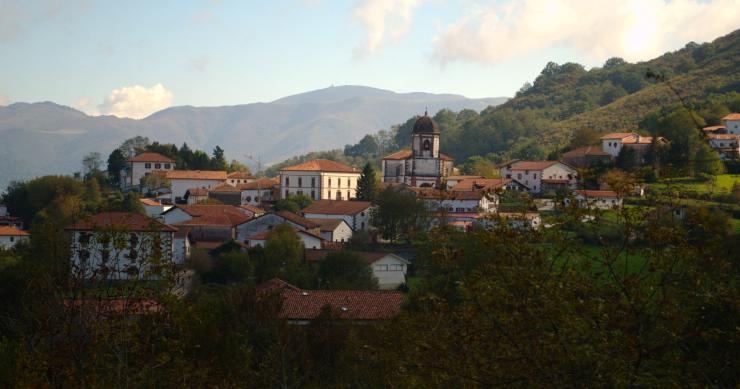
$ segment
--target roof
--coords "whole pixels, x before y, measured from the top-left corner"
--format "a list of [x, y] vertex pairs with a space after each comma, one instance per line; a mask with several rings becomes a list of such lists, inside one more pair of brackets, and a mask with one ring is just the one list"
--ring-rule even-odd
[[11, 226], [0, 226], [0, 236], [31, 236], [28, 232], [21, 230]]
[[512, 181], [511, 179], [499, 178], [495, 179], [477, 178], [469, 178], [461, 180], [455, 185], [450, 189], [453, 191], [462, 191], [485, 190], [490, 190], [500, 188], [505, 186]]
[[121, 227], [135, 231], [154, 231], [177, 232], [176, 228], [141, 214], [133, 212], [103, 212], [82, 219], [72, 224], [65, 229], [70, 230], [75, 230], [82, 231]]
[[[404, 149], [399, 151], [398, 151], [387, 156], [382, 159], [386, 160], [405, 160], [413, 157], [413, 152], [409, 149]], [[454, 159], [446, 154], [440, 153], [439, 158], [443, 160], [448, 160], [452, 161]]]
[[447, 181], [451, 180], [456, 180], [458, 181], [466, 179], [485, 179], [485, 177], [484, 176], [476, 175], [452, 175], [445, 177]]
[[273, 230], [263, 230], [252, 235], [247, 238], [249, 240], [266, 240], [269, 236], [272, 231]]
[[162, 204], [160, 202], [153, 199], [145, 198], [140, 199], [140, 201], [143, 205], [150, 206], [161, 206]]
[[248, 172], [230, 172], [232, 173], [228, 173], [227, 177], [230, 179], [253, 179], [254, 177]]
[[180, 209], [189, 215], [193, 217], [193, 219], [180, 223], [178, 225], [201, 226], [235, 226], [251, 219], [250, 216], [239, 210], [239, 208], [229, 205], [199, 205], [178, 205], [167, 211], [169, 212], [175, 209]]
[[630, 136], [634, 135], [634, 133], [630, 132], [619, 132], [615, 133], [609, 133], [605, 135], [603, 135], [600, 139], [604, 140], [605, 139], [623, 139]]
[[706, 136], [708, 139], [727, 140], [735, 140], [740, 139], [740, 135], [736, 134], [710, 134]]
[[156, 170], [152, 173], [165, 177], [170, 180], [177, 179], [211, 180], [226, 180], [228, 174], [224, 171], [217, 171], [195, 170]]
[[341, 163], [324, 159], [316, 159], [296, 165], [282, 168], [280, 171], [322, 171], [331, 172], [354, 173], [360, 174], [360, 171], [356, 169]]
[[589, 156], [599, 156], [610, 157], [610, 154], [604, 152], [601, 148], [592, 146], [583, 147], [568, 151], [561, 156], [564, 158], [575, 158]]
[[581, 195], [585, 197], [618, 197], [617, 193], [613, 191], [603, 190], [575, 190], [574, 193], [578, 195]]
[[712, 132], [725, 129], [727, 128], [723, 125], [715, 125], [717, 126], [712, 126], [704, 127], [702, 130], [706, 132]]
[[259, 207], [249, 204], [244, 204], [239, 206], [239, 208], [249, 211], [255, 214], [263, 214], [267, 211]]
[[127, 159], [127, 162], [150, 162], [171, 163], [177, 162], [169, 158], [158, 153], [150, 152], [145, 152], [132, 157]]
[[722, 118], [722, 120], [740, 120], [740, 113], [730, 113]]
[[319, 228], [319, 225], [297, 214], [287, 211], [279, 211], [274, 214], [293, 223], [301, 226], [308, 229]]
[[236, 187], [226, 183], [223, 183], [209, 189], [208, 192], [241, 192], [239, 191], [241, 190]]
[[512, 164], [511, 170], [543, 170], [549, 167], [562, 162], [558, 161], [519, 161]]
[[[624, 144], [649, 144], [653, 142], [653, 137], [649, 136], [645, 136], [635, 133], [611, 133], [603, 136], [599, 139], [606, 140], [613, 139], [620, 140]], [[668, 142], [665, 138], [661, 137], [657, 137], [657, 141], [662, 142]]]
[[208, 189], [206, 188], [189, 188], [191, 189], [187, 189], [186, 193], [188, 193], [190, 197], [191, 196], [207, 196], [208, 194]]
[[413, 188], [413, 191], [417, 193], [418, 196], [424, 199], [453, 200], [479, 200], [484, 197], [485, 193], [481, 190], [461, 191], [444, 191], [433, 188]]
[[349, 215], [354, 215], [363, 211], [371, 207], [372, 203], [368, 201], [350, 200], [352, 201], [332, 200], [317, 200], [312, 203], [301, 212], [305, 215], [308, 214], [326, 214]]
[[342, 219], [330, 219], [310, 218], [306, 219], [319, 225], [320, 231], [334, 231], [342, 223], [347, 223]]
[[292, 320], [309, 320], [318, 318], [327, 305], [340, 319], [351, 320], [373, 320], [388, 319], [400, 314], [403, 301], [403, 293], [394, 291], [357, 291], [335, 290], [303, 290], [280, 280], [271, 280], [266, 283], [258, 285], [257, 289], [263, 292], [275, 291], [281, 294], [283, 302], [278, 316], [283, 319]]
[[279, 185], [279, 178], [261, 178], [249, 183], [238, 184], [237, 188], [241, 190], [269, 189], [276, 185]]
[[418, 118], [414, 124], [413, 128], [412, 133], [428, 133], [439, 134], [440, 132], [438, 125], [428, 116], [426, 111], [424, 116]]

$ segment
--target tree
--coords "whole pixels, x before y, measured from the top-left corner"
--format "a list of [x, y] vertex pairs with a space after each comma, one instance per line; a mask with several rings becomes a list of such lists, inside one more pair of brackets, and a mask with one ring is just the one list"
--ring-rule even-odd
[[150, 140], [146, 137], [139, 136], [135, 136], [124, 141], [119, 147], [119, 148], [127, 158], [132, 157], [145, 151], [147, 146], [150, 144]]
[[112, 151], [108, 158], [107, 163], [107, 170], [109, 182], [116, 186], [120, 186], [120, 173], [126, 165], [126, 158], [120, 148], [116, 148], [116, 149]]
[[231, 173], [232, 172], [244, 172], [250, 174], [251, 174], [250, 170], [247, 166], [235, 159], [232, 159], [227, 168], [227, 172]]
[[303, 251], [303, 246], [299, 238], [293, 229], [288, 225], [282, 224], [273, 228], [268, 237], [264, 249], [264, 254], [262, 260], [256, 264], [256, 278], [261, 281], [268, 280], [277, 277], [294, 284], [299, 285], [305, 285], [309, 283], [308, 268], [302, 263]]
[[88, 177], [95, 172], [100, 170], [100, 168], [102, 165], [101, 157], [100, 153], [96, 152], [91, 152], [84, 157], [82, 162], [83, 166], [83, 172], [85, 177]]
[[223, 171], [227, 170], [227, 163], [224, 154], [224, 150], [217, 145], [213, 151], [211, 163], [211, 169], [214, 170]]
[[633, 148], [627, 147], [622, 147], [615, 161], [615, 166], [622, 170], [629, 172], [633, 172], [638, 166], [637, 154]]
[[702, 143], [697, 146], [698, 149], [695, 158], [694, 173], [698, 175], [700, 174], [711, 175], [717, 175], [722, 173], [724, 169], [722, 162], [719, 157], [718, 153], [711, 149], [708, 144]]
[[466, 174], [483, 176], [487, 178], [496, 178], [500, 176], [500, 173], [495, 163], [489, 160], [479, 156], [470, 157], [465, 165], [465, 170]]
[[378, 285], [371, 268], [365, 260], [357, 253], [350, 251], [330, 252], [319, 266], [318, 275], [320, 282], [320, 287], [326, 289], [361, 290], [372, 290], [377, 289]]
[[414, 192], [403, 190], [396, 190], [389, 187], [384, 190], [380, 191], [376, 199], [376, 203], [377, 207], [373, 209], [371, 215], [372, 225], [377, 227], [382, 237], [389, 240], [394, 241], [409, 234], [419, 228], [424, 221], [425, 211], [424, 203], [420, 200]]
[[163, 188], [171, 188], [171, 183], [165, 176], [157, 174], [149, 174], [141, 177], [140, 182], [141, 188], [146, 190], [145, 194], [146, 193], [150, 193], [156, 190]]
[[600, 139], [601, 133], [597, 131], [591, 127], [579, 127], [574, 131], [569, 144], [569, 149], [574, 149], [586, 146], [594, 146], [600, 144]]
[[618, 197], [623, 198], [628, 196], [635, 189], [636, 181], [634, 175], [625, 172], [617, 169], [612, 169], [602, 174], [599, 179], [601, 183], [606, 185], [611, 190], [617, 193]]
[[302, 194], [291, 194], [286, 198], [280, 199], [275, 203], [274, 208], [277, 211], [288, 211], [296, 213], [310, 205], [314, 201], [309, 197]]
[[139, 195], [133, 192], [128, 192], [124, 197], [121, 206], [120, 211], [125, 212], [134, 212], [144, 214], [145, 210], [140, 200]]
[[374, 200], [377, 189], [377, 183], [376, 178], [375, 171], [371, 164], [367, 162], [364, 167], [361, 175], [358, 181], [357, 188], [357, 200], [372, 201]]
[[604, 63], [603, 68], [605, 69], [609, 69], [613, 68], [627, 64], [627, 62], [623, 59], [619, 57], [613, 57], [611, 58], [610, 58]]

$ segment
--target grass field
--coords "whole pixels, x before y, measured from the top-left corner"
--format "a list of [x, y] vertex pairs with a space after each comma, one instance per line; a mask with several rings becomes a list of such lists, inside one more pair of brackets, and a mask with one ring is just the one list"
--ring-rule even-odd
[[648, 189], [657, 192], [663, 192], [670, 188], [672, 190], [677, 192], [682, 197], [689, 197], [694, 198], [707, 196], [708, 197], [728, 195], [731, 191], [733, 186], [736, 182], [740, 182], [740, 175], [736, 174], [725, 174], [716, 176], [714, 182], [710, 181], [705, 181], [691, 177], [692, 178], [684, 178], [666, 179], [659, 183], [648, 184]]

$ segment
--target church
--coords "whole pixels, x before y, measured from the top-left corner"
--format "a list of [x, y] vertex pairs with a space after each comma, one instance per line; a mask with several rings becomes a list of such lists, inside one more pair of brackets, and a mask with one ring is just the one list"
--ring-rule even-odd
[[411, 136], [411, 150], [405, 149], [384, 157], [382, 163], [382, 177], [384, 183], [403, 183], [415, 187], [441, 187], [442, 179], [453, 173], [454, 160], [450, 157], [440, 153], [440, 133], [438, 125], [425, 112], [424, 116], [418, 118], [414, 125]]

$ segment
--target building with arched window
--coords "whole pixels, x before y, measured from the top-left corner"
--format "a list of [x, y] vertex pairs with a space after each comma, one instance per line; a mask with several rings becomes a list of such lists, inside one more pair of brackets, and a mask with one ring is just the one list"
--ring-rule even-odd
[[454, 166], [454, 160], [440, 152], [440, 132], [438, 126], [426, 113], [415, 122], [411, 136], [411, 150], [402, 150], [385, 157], [382, 162], [382, 182], [401, 183], [417, 187], [440, 187], [443, 178], [452, 174]]

